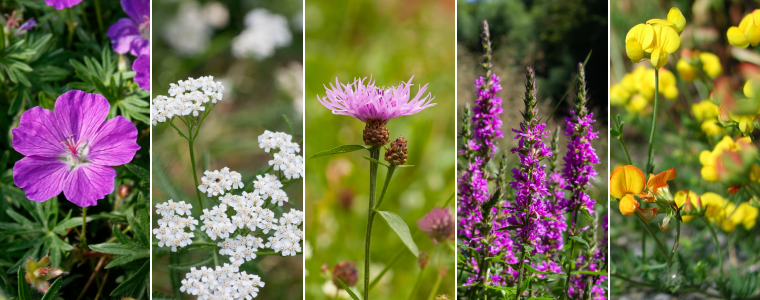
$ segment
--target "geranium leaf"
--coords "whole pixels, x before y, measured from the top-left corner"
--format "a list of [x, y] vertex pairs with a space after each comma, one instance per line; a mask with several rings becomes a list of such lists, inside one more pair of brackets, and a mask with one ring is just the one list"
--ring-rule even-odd
[[18, 281], [18, 298], [21, 300], [31, 300], [31, 292], [29, 286], [26, 282], [25, 278], [24, 277], [24, 272], [21, 266], [19, 266], [17, 275]]
[[42, 300], [51, 300], [55, 299], [55, 297], [62, 284], [62, 277], [58, 277], [49, 288], [42, 298]]

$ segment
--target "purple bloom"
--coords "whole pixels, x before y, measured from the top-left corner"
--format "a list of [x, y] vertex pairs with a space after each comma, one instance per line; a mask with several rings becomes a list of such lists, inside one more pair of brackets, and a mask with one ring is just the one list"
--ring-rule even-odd
[[19, 26], [17, 31], [16, 34], [20, 34], [33, 28], [38, 24], [34, 18], [29, 18], [28, 20]]
[[485, 147], [475, 146], [469, 146], [473, 150], [481, 150], [486, 155], [492, 156], [492, 153], [495, 149], [494, 139], [503, 137], [503, 133], [501, 129], [502, 122], [499, 115], [504, 112], [501, 106], [502, 99], [494, 95], [503, 88], [499, 85], [500, 78], [494, 74], [486, 81], [482, 76], [476, 80], [475, 85], [477, 92], [477, 97], [476, 104], [473, 108], [472, 127], [473, 125], [473, 137], [485, 145]]
[[353, 83], [341, 84], [336, 77], [336, 86], [331, 83], [329, 90], [325, 85], [326, 97], [317, 99], [335, 114], [351, 116], [367, 123], [372, 120], [378, 120], [384, 124], [396, 117], [415, 114], [426, 108], [436, 105], [435, 103], [430, 103], [434, 98], [429, 94], [423, 97], [428, 85], [421, 87], [415, 97], [410, 99], [411, 93], [410, 89], [413, 76], [407, 83], [401, 82], [398, 87], [380, 88], [375, 86], [371, 76], [365, 85], [364, 79], [355, 79]]
[[150, 91], [150, 54], [143, 54], [138, 57], [133, 63], [132, 67], [136, 74], [134, 80], [141, 88], [145, 90]]
[[80, 91], [69, 91], [60, 96], [55, 103], [55, 112], [39, 107], [35, 107], [25, 112], [21, 117], [19, 127], [12, 130], [14, 150], [26, 156], [15, 164], [13, 171], [13, 178], [17, 186], [25, 191], [26, 197], [33, 201], [43, 202], [63, 192], [67, 199], [81, 207], [92, 206], [114, 190], [114, 179], [117, 174], [112, 167], [130, 162], [140, 147], [136, 144], [137, 132], [136, 126], [121, 116], [105, 121], [110, 109], [110, 105], [105, 97]]
[[439, 207], [434, 207], [432, 210], [417, 222], [419, 229], [426, 233], [436, 244], [440, 241], [444, 241], [453, 240], [454, 236], [454, 221], [448, 209], [444, 209]]
[[52, 6], [57, 10], [61, 10], [65, 8], [70, 8], [82, 2], [82, 0], [45, 0], [45, 2], [48, 6]]
[[108, 29], [107, 35], [111, 40], [114, 51], [120, 54], [130, 53], [135, 56], [138, 56], [150, 53], [150, 47], [149, 43], [150, 33], [150, 0], [121, 0], [121, 4], [123, 9], [130, 18], [121, 18]]

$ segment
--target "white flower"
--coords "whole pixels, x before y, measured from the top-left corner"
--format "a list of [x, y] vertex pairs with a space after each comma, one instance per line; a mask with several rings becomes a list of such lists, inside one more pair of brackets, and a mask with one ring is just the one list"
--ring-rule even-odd
[[153, 99], [150, 111], [152, 124], [162, 123], [172, 119], [175, 115], [199, 117], [206, 110], [208, 101], [215, 103], [222, 99], [222, 94], [224, 87], [221, 82], [215, 82], [212, 76], [205, 76], [197, 79], [189, 78], [186, 81], [180, 80], [175, 84], [171, 84], [168, 93], [170, 97], [160, 95]]
[[[163, 217], [157, 221], [159, 228], [154, 228], [152, 232], [159, 241], [159, 247], [171, 247], [172, 252], [176, 252], [178, 247], [183, 247], [192, 244], [192, 239], [195, 235], [191, 232], [199, 222], [190, 216], [192, 205], [188, 204], [183, 201], [175, 202], [169, 199], [167, 202], [156, 204], [156, 213]], [[187, 214], [187, 219], [181, 216]], [[190, 232], [184, 230], [189, 228]]]
[[235, 57], [240, 58], [244, 58], [251, 57], [260, 60], [272, 56], [276, 48], [287, 46], [291, 43], [292, 36], [288, 26], [288, 22], [286, 18], [280, 15], [273, 14], [264, 9], [254, 9], [246, 14], [244, 21], [246, 28], [242, 33], [233, 39], [232, 44], [232, 52]]
[[212, 32], [212, 27], [204, 21], [206, 20], [199, 4], [193, 1], [184, 1], [180, 6], [175, 17], [170, 20], [164, 28], [163, 37], [171, 47], [175, 49], [178, 54], [185, 56], [193, 55], [203, 50], [208, 43]]

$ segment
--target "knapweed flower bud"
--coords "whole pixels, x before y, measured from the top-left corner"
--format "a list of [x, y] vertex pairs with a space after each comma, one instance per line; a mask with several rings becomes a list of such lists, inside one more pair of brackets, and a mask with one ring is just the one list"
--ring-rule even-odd
[[340, 279], [347, 287], [351, 287], [355, 286], [358, 280], [358, 271], [355, 266], [357, 262], [353, 261], [344, 261], [339, 263], [334, 266], [332, 272], [333, 280], [332, 280], [336, 287], [343, 289], [337, 279]]
[[450, 213], [448, 209], [444, 209], [439, 207], [434, 207], [432, 210], [417, 222], [419, 229], [426, 233], [435, 243], [442, 241], [453, 240], [455, 225]]
[[389, 132], [384, 122], [380, 120], [369, 120], [366, 124], [363, 133], [363, 139], [366, 145], [373, 146], [383, 146], [389, 142]]
[[394, 165], [402, 165], [406, 164], [407, 160], [407, 141], [403, 137], [399, 137], [390, 144], [390, 148], [385, 152], [385, 160]]
[[422, 251], [419, 251], [419, 254], [417, 262], [418, 262], [418, 266], [419, 266], [421, 270], [424, 270], [427, 266], [429, 262], [429, 256], [426, 252]]

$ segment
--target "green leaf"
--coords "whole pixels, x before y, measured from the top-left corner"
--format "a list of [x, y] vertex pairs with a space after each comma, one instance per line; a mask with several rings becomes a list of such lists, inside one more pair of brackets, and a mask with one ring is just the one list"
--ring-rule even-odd
[[286, 114], [283, 114], [282, 116], [285, 122], [288, 126], [290, 134], [291, 135], [293, 135], [293, 130], [292, 125], [289, 119]]
[[31, 292], [28, 284], [27, 284], [25, 279], [23, 270], [21, 266], [19, 266], [18, 271], [17, 278], [18, 276], [18, 298], [21, 300], [31, 300]]
[[[61, 235], [65, 234], [66, 230], [67, 229], [79, 226], [82, 226], [83, 222], [83, 221], [82, 217], [77, 217], [66, 220], [58, 224], [53, 230], [55, 232]], [[93, 220], [93, 218], [89, 217], [88, 216], [86, 222], [89, 222]]]
[[514, 230], [523, 227], [522, 225], [511, 225], [513, 226], [500, 227], [502, 228], [497, 229], [497, 231], [505, 231]]
[[399, 216], [394, 213], [386, 211], [378, 211], [378, 212], [388, 224], [396, 233], [402, 241], [415, 257], [418, 257], [419, 251], [417, 246], [414, 241], [406, 224]]
[[360, 298], [351, 290], [346, 286], [340, 278], [336, 277], [335, 278], [339, 283], [348, 294], [355, 300], [360, 300]]
[[112, 226], [113, 233], [114, 235], [121, 244], [129, 244], [133, 241], [132, 240], [119, 230], [115, 225]]
[[124, 166], [141, 179], [149, 181], [150, 179], [150, 173], [144, 168], [131, 163], [129, 163], [124, 165]]
[[213, 259], [213, 255], [209, 255], [205, 258], [201, 259], [197, 261], [181, 264], [170, 264], [168, 268], [178, 270], [189, 269], [195, 267], [202, 266], [212, 261]]
[[58, 277], [49, 288], [48, 290], [44, 295], [41, 300], [53, 300], [55, 297], [62, 284], [62, 277]]
[[111, 292], [110, 296], [130, 296], [138, 298], [142, 298], [141, 296], [144, 294], [149, 283], [149, 265], [150, 261], [146, 260], [142, 267], [133, 275], [129, 278], [123, 282], [116, 288]]
[[582, 244], [586, 246], [587, 249], [589, 247], [589, 245], [582, 237], [578, 236], [570, 236], [569, 238], [572, 240]]
[[572, 274], [578, 274], [595, 275], [608, 275], [607, 271], [573, 271]]
[[311, 156], [310, 159], [312, 159], [318, 157], [338, 154], [351, 152], [359, 150], [366, 149], [368, 150], [370, 147], [362, 145], [343, 145], [332, 149], [319, 152]]
[[133, 233], [137, 241], [138, 241], [147, 248], [151, 247], [149, 239], [148, 234], [143, 228], [142, 224], [140, 222], [130, 215], [127, 215], [127, 219]]
[[380, 161], [367, 156], [364, 156], [362, 157], [371, 162], [378, 163], [376, 164], [382, 165], [386, 167], [389, 167], [389, 165]]
[[536, 269], [529, 264], [525, 263], [524, 266], [530, 270], [531, 270], [531, 272], [540, 274], [549, 275], [562, 274], [560, 273], [556, 273], [550, 272], [540, 271]]

